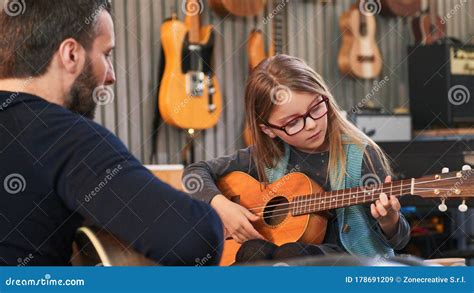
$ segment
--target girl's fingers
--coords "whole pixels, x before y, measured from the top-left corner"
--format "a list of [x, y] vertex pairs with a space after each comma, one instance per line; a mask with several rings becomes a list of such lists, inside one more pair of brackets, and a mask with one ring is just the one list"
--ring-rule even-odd
[[245, 241], [243, 241], [243, 236], [242, 238], [241, 234], [235, 233], [232, 236], [232, 237], [237, 243], [241, 244]]
[[394, 196], [391, 196], [390, 199], [390, 204], [393, 210], [398, 211], [402, 208], [401, 207], [399, 200]]
[[388, 198], [386, 194], [385, 193], [381, 193], [379, 199], [381, 203], [385, 208], [389, 208], [390, 207], [390, 203]]
[[245, 225], [244, 223], [245, 233], [246, 235], [248, 240], [253, 239], [264, 239], [264, 238], [248, 221]]
[[386, 209], [383, 205], [380, 200], [377, 200], [375, 206], [376, 204], [376, 208], [378, 212], [381, 217], [385, 217], [387, 214], [388, 213]]
[[372, 203], [370, 207], [371, 209], [371, 213], [374, 218], [377, 219], [381, 216], [380, 215], [377, 210], [375, 206], [376, 205]]
[[248, 210], [246, 208], [242, 207], [242, 210], [245, 216], [251, 221], [257, 221], [260, 217], [252, 213]]
[[384, 183], [390, 183], [392, 180], [391, 176], [387, 176], [384, 181]]

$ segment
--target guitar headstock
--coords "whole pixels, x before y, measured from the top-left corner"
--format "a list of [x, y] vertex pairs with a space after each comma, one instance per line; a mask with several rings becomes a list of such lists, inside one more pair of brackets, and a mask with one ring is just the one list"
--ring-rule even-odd
[[462, 203], [458, 207], [459, 211], [466, 212], [468, 208], [466, 204], [466, 198], [474, 198], [474, 170], [468, 165], [464, 165], [460, 171], [450, 172], [448, 168], [443, 168], [440, 174], [437, 174], [423, 177], [416, 180], [414, 184], [414, 194], [424, 198], [441, 198], [441, 203], [438, 207], [439, 210], [443, 212], [447, 210], [446, 200], [453, 199], [462, 199]]

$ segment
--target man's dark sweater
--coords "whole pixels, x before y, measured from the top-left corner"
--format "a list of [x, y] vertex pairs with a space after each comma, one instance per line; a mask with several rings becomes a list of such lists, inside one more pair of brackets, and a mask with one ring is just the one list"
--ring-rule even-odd
[[28, 265], [68, 265], [72, 254], [72, 244], [76, 230], [85, 220], [109, 231], [147, 257], [165, 265], [195, 265], [195, 259], [212, 256], [207, 264], [217, 264], [222, 247], [222, 225], [217, 215], [209, 205], [191, 198], [157, 179], [131, 154], [117, 137], [101, 126], [60, 106], [35, 96], [21, 93], [0, 92], [0, 265], [21, 265], [21, 260], [28, 258]]

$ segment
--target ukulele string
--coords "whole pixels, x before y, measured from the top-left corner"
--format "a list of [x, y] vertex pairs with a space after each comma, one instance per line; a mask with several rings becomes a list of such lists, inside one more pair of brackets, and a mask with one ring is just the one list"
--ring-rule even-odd
[[[294, 209], [298, 209], [298, 207], [291, 207], [289, 208], [285, 208], [277, 209], [270, 211], [265, 211], [257, 213], [255, 214], [261, 216], [266, 219], [268, 219], [285, 215], [289, 214], [286, 211]], [[325, 208], [318, 210], [320, 211], [324, 211], [333, 209], [336, 207], [331, 207], [331, 203], [335, 202], [336, 201], [332, 201], [327, 207], [327, 208], [323, 206]], [[303, 208], [314, 207], [319, 204], [318, 203], [314, 203], [306, 206]], [[431, 190], [427, 190], [423, 191], [418, 191], [418, 193], [424, 192], [428, 192]], [[268, 216], [264, 216], [267, 213], [272, 214], [274, 215]], [[281, 212], [283, 213], [273, 214], [276, 212]], [[357, 203], [356, 204], [348, 204], [351, 205], [357, 205]], [[363, 204], [362, 202], [358, 204]], [[405, 196], [403, 195], [404, 196], [399, 196], [401, 197]]]
[[[416, 182], [412, 185], [427, 184], [425, 183], [438, 182], [448, 180], [457, 179], [458, 177], [454, 176], [456, 177], [451, 177], [447, 178], [431, 180]], [[378, 189], [370, 190], [370, 192], [385, 192], [393, 189], [394, 188], [398, 188], [402, 186], [402, 184], [394, 186], [393, 185], [385, 187]], [[274, 207], [284, 205], [286, 205], [286, 203], [282, 203], [284, 204], [276, 204], [272, 205], [255, 207], [247, 209], [250, 211], [255, 210], [259, 210], [266, 207]], [[335, 196], [337, 197], [341, 195], [346, 195], [345, 193], [339, 194], [336, 193], [336, 195], [333, 195], [318, 197], [318, 199], [322, 199], [324, 200], [333, 198]], [[358, 192], [351, 193], [351, 192], [347, 193], [347, 195], [355, 195], [364, 194], [367, 192], [365, 191], [356, 191]], [[305, 200], [299, 201], [299, 203], [303, 203], [307, 202], [314, 201], [314, 199], [309, 199]], [[407, 182], [406, 186], [410, 189], [412, 184]], [[312, 196], [315, 194], [310, 194], [312, 195], [300, 195], [303, 196]], [[332, 191], [332, 193], [336, 192], [338, 191]], [[357, 189], [359, 187], [353, 187]], [[406, 187], [402, 187], [403, 190]], [[322, 193], [325, 194], [329, 192], [327, 192]], [[433, 190], [435, 189], [437, 188], [433, 188]], [[352, 189], [351, 187], [350, 190]]]

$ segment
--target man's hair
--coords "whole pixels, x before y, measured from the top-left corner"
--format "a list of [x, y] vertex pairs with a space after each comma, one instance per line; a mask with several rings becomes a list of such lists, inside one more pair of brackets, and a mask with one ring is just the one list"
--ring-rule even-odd
[[0, 79], [36, 77], [44, 74], [47, 70], [54, 55], [64, 40], [72, 38], [79, 42], [86, 50], [90, 50], [99, 31], [97, 17], [103, 9], [110, 13], [110, 4], [108, 0], [5, 0], [5, 6], [0, 8]]

